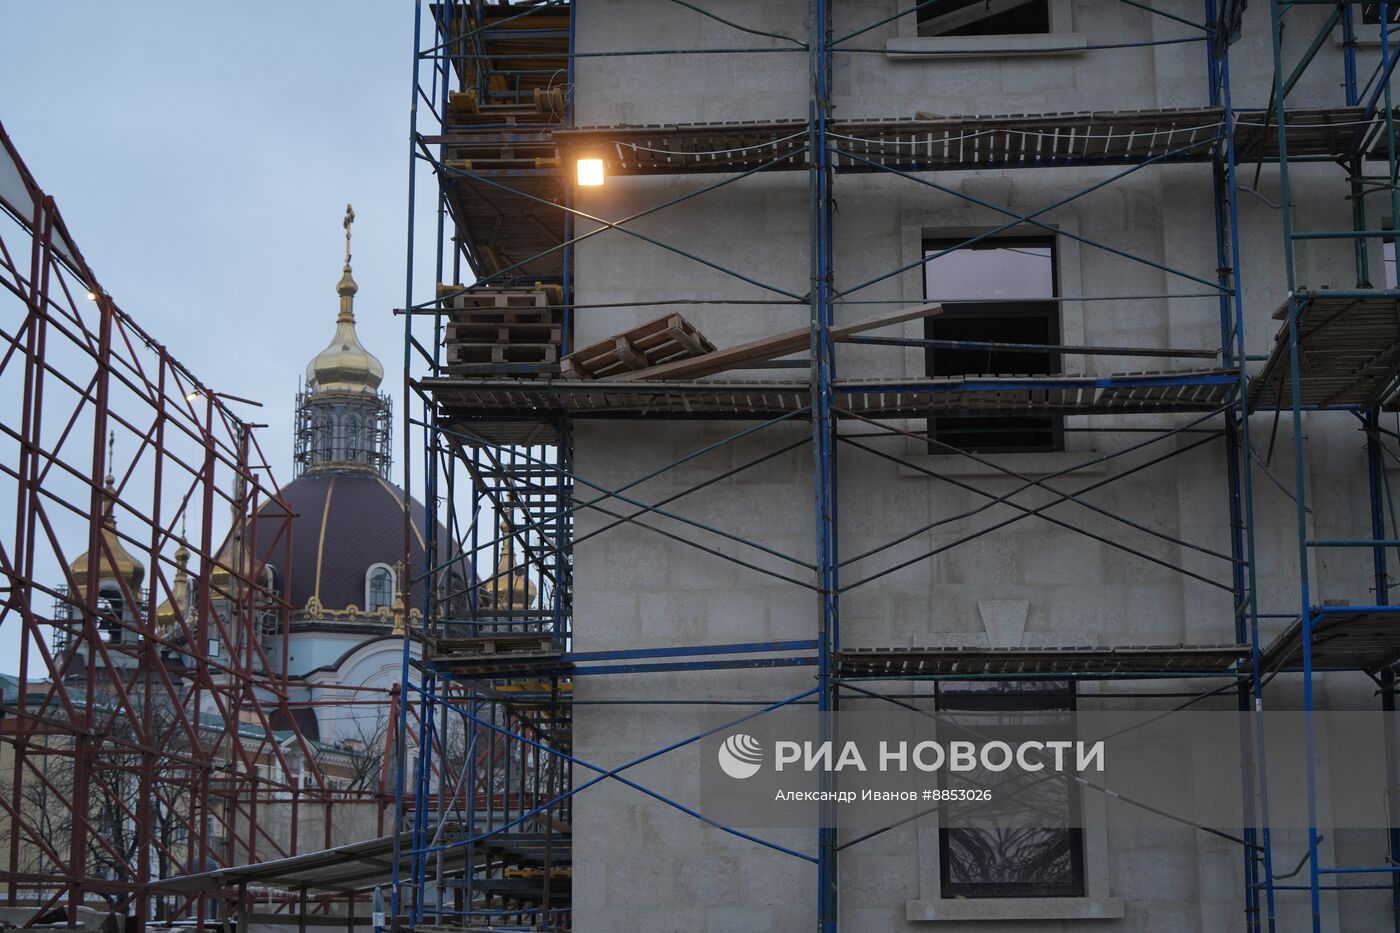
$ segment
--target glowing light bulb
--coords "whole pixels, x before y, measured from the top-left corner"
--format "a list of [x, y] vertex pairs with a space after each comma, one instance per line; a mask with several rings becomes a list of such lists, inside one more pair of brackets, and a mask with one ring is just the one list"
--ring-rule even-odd
[[605, 180], [604, 161], [600, 158], [580, 158], [577, 163], [578, 185], [582, 187], [589, 187], [602, 186]]

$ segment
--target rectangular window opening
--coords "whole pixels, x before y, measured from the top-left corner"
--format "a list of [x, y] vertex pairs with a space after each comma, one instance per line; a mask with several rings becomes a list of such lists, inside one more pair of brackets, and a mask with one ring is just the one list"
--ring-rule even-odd
[[1049, 0], [941, 0], [917, 9], [917, 34], [922, 37], [1046, 34], [1051, 32], [1050, 23]]
[[[1362, 3], [1362, 24], [1379, 25], [1381, 21], [1381, 3]], [[1387, 15], [1388, 25], [1400, 24], [1400, 3], [1392, 2], [1387, 5]]]
[[1391, 235], [1384, 238], [1383, 243], [1383, 281], [1385, 290], [1397, 289], [1397, 264], [1395, 238]]
[[[955, 241], [928, 240], [924, 245], [925, 300], [944, 300], [944, 313], [924, 320], [926, 340], [966, 342], [966, 347], [928, 346], [925, 351], [925, 372], [930, 377], [981, 375], [1044, 375], [1061, 373], [1061, 353], [1028, 348], [1024, 345], [1059, 345], [1061, 336], [1054, 237], [991, 238], [965, 248]], [[1063, 450], [1063, 417], [1050, 415], [999, 416], [931, 414], [928, 420], [929, 453], [948, 452], [944, 445], [974, 453]], [[1016, 344], [1010, 347], [988, 345]]]
[[[1080, 827], [1080, 789], [1069, 775], [1042, 771], [1033, 775], [973, 772], [953, 786], [986, 787], [1004, 801], [993, 812], [959, 817], [942, 807], [939, 832], [940, 896], [946, 898], [1085, 897], [1084, 835]], [[1075, 707], [1075, 689], [1072, 681], [961, 681], [936, 684], [936, 701], [941, 722], [951, 721], [983, 735], [995, 725], [1039, 729], [1065, 726]], [[1018, 808], [1008, 809], [1007, 800], [1020, 800]]]

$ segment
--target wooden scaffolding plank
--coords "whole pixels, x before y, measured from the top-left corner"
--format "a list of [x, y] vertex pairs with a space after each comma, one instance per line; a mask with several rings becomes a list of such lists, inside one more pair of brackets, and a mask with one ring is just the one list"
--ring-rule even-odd
[[[684, 360], [610, 377], [612, 381], [651, 381], [691, 379], [744, 367], [749, 364], [768, 361], [800, 351], [810, 345], [811, 328], [802, 328]], [[935, 303], [928, 303], [896, 313], [830, 329], [831, 339], [835, 341], [881, 327], [937, 315], [942, 312], [942, 305]]]

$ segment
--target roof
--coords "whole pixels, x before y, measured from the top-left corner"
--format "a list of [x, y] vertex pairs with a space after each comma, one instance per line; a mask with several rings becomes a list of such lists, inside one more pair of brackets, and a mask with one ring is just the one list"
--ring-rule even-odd
[[[304, 608], [313, 596], [325, 609], [342, 610], [351, 605], [365, 609], [365, 574], [375, 564], [393, 565], [403, 561], [403, 490], [372, 473], [357, 471], [306, 472], [280, 491], [292, 514], [290, 568], [282, 526], [286, 516], [276, 503], [259, 511], [257, 537], [260, 561], [272, 564], [280, 586], [290, 570], [290, 591], [286, 595], [294, 609]], [[421, 502], [411, 502], [412, 522], [410, 572], [415, 573], [423, 566], [425, 513]], [[417, 605], [420, 595], [415, 587], [410, 605]], [[439, 531], [439, 541], [445, 540], [445, 532]]]

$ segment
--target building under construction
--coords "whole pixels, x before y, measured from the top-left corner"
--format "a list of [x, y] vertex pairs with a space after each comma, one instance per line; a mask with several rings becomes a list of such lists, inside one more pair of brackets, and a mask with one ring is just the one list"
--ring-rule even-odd
[[[63, 882], [8, 873], [11, 906], [39, 887], [70, 924], [93, 892], [116, 891], [122, 913], [147, 921], [151, 896], [173, 899], [165, 917], [205, 923], [611, 931], [848, 929], [1400, 930], [1400, 845], [1394, 728], [1366, 760], [1331, 755], [1316, 726], [1326, 710], [1394, 710], [1400, 605], [1391, 604], [1388, 566], [1400, 544], [1389, 480], [1399, 461], [1400, 298], [1391, 232], [1400, 213], [1390, 8], [1384, 3], [1089, 0], [781, 0], [418, 3], [416, 8], [405, 323], [404, 487], [436, 513], [400, 590], [418, 604], [401, 642], [403, 692], [385, 771], [394, 794], [384, 835], [301, 854], [262, 848], [256, 777], [225, 780], [206, 755], [181, 772], [201, 806], [242, 812], [248, 844], [103, 881], [79, 858], [91, 821], [54, 858]], [[1014, 844], [942, 807], [864, 832], [819, 815], [808, 830], [721, 820], [695, 753], [784, 711], [1143, 711], [1165, 717], [1199, 707], [1239, 711], [1246, 726], [1277, 709], [1297, 712], [1306, 751], [1286, 755], [1247, 734], [1234, 778], [1193, 792], [1239, 799], [1239, 826], [1173, 819], [1150, 832], [1118, 822], [1127, 790], [1069, 782], [1041, 799], [1043, 822]], [[214, 717], [225, 725], [267, 666], [184, 651], [200, 689], [236, 694]], [[1373, 767], [1383, 787], [1368, 826], [1334, 826], [1321, 787]], [[79, 428], [92, 438], [88, 537], [102, 546], [104, 396], [78, 389]], [[22, 546], [7, 554], [11, 611], [33, 616], [33, 573]], [[42, 359], [42, 336], [6, 330], [12, 357]], [[201, 437], [235, 423], [208, 392]], [[81, 763], [94, 730], [70, 719], [62, 725]], [[43, 463], [21, 460], [20, 488], [41, 497]], [[72, 637], [101, 640], [102, 615], [89, 604]], [[413, 212], [423, 185], [437, 193], [436, 225]], [[167, 780], [146, 741], [142, 780]], [[143, 664], [148, 691], [166, 684], [165, 666]], [[436, 257], [435, 281], [416, 281], [424, 252]], [[196, 474], [207, 503], [229, 487]], [[275, 685], [247, 708], [276, 708]], [[107, 706], [94, 693], [69, 716]], [[21, 297], [41, 279], [14, 275]], [[1303, 798], [1269, 793], [1293, 781]]]
[[[486, 553], [506, 537], [540, 589], [527, 614], [425, 612], [426, 658], [410, 692], [426, 721], [459, 724], [514, 764], [469, 807], [405, 811], [392, 908], [405, 923], [619, 930], [979, 929], [1015, 920], [1018, 929], [1379, 930], [1400, 925], [1397, 818], [1388, 794], [1368, 831], [1333, 831], [1322, 816], [1270, 810], [1268, 788], [1288, 774], [1315, 788], [1354, 763], [1313, 748], [1313, 715], [1323, 708], [1392, 710], [1400, 618], [1389, 597], [1396, 425], [1387, 411], [1400, 371], [1400, 317], [1390, 233], [1397, 205], [1390, 11], [1384, 4], [1060, 2], [617, 2], [601, 3], [435, 3], [419, 10], [412, 180], [440, 192], [437, 241], [409, 243], [438, 257], [437, 291], [413, 281], [405, 305], [414, 410], [404, 457], [467, 550]], [[1018, 852], [976, 853], [987, 832], [932, 813], [876, 832], [759, 830], [712, 817], [692, 749], [776, 709], [957, 709], [958, 693], [1032, 697], [1042, 708], [1299, 710], [1306, 724], [1308, 755], [1253, 755], [1241, 778], [1201, 793], [1241, 796], [1247, 816], [1232, 832], [1184, 821], [1155, 834], [1116, 829], [1102, 791], [1073, 786], [1057, 804], [1081, 815], [1075, 831], [1047, 832]], [[403, 787], [423, 801], [434, 749], [426, 742]], [[460, 877], [434, 861], [459, 846], [471, 853]]]

